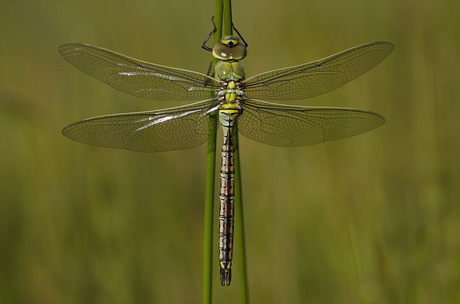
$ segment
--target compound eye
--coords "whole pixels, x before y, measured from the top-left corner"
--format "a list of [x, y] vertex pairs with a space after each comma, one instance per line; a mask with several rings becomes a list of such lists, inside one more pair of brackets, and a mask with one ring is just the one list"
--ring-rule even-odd
[[226, 60], [231, 59], [231, 55], [232, 53], [231, 48], [226, 45], [222, 43], [219, 43], [215, 45], [212, 52], [214, 57], [221, 60]]
[[245, 58], [247, 53], [246, 46], [241, 43], [238, 43], [238, 44], [231, 48], [232, 56], [233, 59], [238, 60]]

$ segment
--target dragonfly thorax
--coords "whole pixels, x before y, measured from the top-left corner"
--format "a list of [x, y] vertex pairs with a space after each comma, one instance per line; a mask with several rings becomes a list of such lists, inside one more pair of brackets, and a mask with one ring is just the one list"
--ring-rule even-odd
[[229, 81], [221, 81], [221, 88], [218, 92], [217, 94], [218, 96], [218, 100], [222, 103], [220, 104], [237, 103], [235, 102], [240, 101], [245, 97], [244, 93], [242, 89], [242, 81], [240, 80], [231, 80]]
[[[224, 129], [229, 127], [233, 127], [236, 121], [242, 110], [240, 105], [240, 101], [242, 101], [245, 97], [243, 90], [241, 88], [241, 80], [231, 80], [229, 81], [221, 81], [221, 88], [218, 93], [219, 107], [218, 105], [219, 115], [219, 121], [221, 125]], [[229, 130], [224, 131], [224, 133]]]
[[235, 86], [235, 82], [231, 80], [228, 84], [227, 88], [224, 88], [220, 90], [217, 94], [221, 103], [234, 103], [243, 99], [244, 95], [244, 92]]
[[241, 62], [237, 61], [219, 61], [215, 66], [215, 76], [220, 80], [229, 81], [233, 80], [238, 81], [244, 80], [245, 78], [245, 70], [244, 66]]

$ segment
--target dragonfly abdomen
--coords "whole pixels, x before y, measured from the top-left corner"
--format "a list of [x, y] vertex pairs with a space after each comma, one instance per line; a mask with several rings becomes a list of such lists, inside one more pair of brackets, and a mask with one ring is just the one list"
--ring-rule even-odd
[[233, 132], [235, 123], [240, 111], [236, 104], [228, 104], [219, 110], [219, 120], [223, 130], [224, 136], [222, 148], [222, 161], [220, 175], [220, 200], [219, 223], [219, 253], [220, 275], [221, 285], [226, 286], [230, 285], [231, 279], [231, 268], [233, 253], [234, 216], [234, 159]]

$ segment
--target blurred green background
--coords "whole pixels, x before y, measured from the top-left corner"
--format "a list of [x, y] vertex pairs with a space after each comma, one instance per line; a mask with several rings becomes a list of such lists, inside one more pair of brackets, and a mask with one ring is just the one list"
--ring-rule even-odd
[[[234, 22], [250, 45], [245, 63], [248, 76], [268, 70], [311, 61], [366, 42], [384, 40], [395, 43], [395, 52], [373, 71], [332, 93], [309, 100], [303, 104], [351, 107], [375, 111], [387, 117], [384, 127], [357, 137], [304, 148], [275, 148], [241, 138], [242, 169], [247, 237], [250, 295], [253, 303], [460, 303], [460, 84], [460, 2], [456, 0], [319, 1], [234, 0]], [[82, 42], [101, 46], [145, 61], [206, 72], [211, 56], [199, 47], [211, 28], [214, 1], [117, 1], [19, 0], [0, 3], [0, 303], [197, 303], [201, 302], [203, 206], [206, 146], [183, 151], [147, 154], [88, 146], [71, 141], [59, 134], [63, 126], [80, 119], [105, 114], [145, 110], [171, 106], [139, 99], [119, 92], [74, 69], [59, 56], [57, 46], [67, 42]], [[218, 270], [215, 262], [215, 296], [216, 303], [238, 303], [238, 272], [230, 288], [218, 287]]]

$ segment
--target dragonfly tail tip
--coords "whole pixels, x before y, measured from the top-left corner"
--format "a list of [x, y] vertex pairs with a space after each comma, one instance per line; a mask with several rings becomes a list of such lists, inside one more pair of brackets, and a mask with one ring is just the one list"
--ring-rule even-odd
[[229, 286], [231, 281], [231, 269], [227, 269], [221, 268], [220, 271], [220, 281], [222, 286]]

